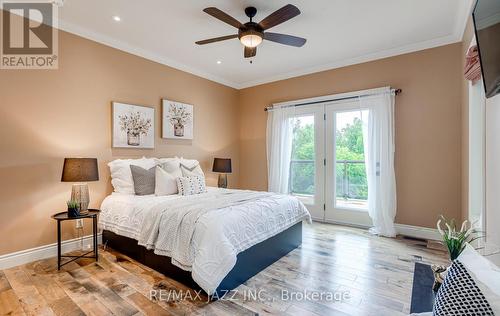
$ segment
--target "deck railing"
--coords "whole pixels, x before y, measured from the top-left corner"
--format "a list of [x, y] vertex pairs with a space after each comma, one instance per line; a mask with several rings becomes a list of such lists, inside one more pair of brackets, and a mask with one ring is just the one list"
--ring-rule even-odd
[[[337, 198], [363, 200], [367, 200], [368, 187], [366, 179], [365, 162], [361, 160], [336, 160], [336, 194]], [[314, 195], [315, 189], [314, 185], [315, 171], [315, 160], [291, 160], [290, 167], [290, 171], [289, 192], [302, 195]]]

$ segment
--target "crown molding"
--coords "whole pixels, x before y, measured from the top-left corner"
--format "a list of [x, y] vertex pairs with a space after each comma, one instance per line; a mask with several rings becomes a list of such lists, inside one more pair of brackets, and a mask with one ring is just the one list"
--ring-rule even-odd
[[467, 23], [471, 17], [476, 1], [477, 0], [466, 0], [461, 3], [463, 4], [460, 8], [459, 7], [458, 18], [455, 25], [455, 30], [454, 34], [456, 38], [459, 38], [461, 42], [462, 41], [467, 25]]
[[324, 71], [400, 55], [455, 43], [462, 41], [463, 35], [470, 15], [472, 11], [475, 0], [464, 0], [459, 8], [454, 31], [449, 35], [429, 40], [380, 51], [321, 65], [268, 77], [260, 79], [241, 83], [229, 81], [219, 76], [204, 72], [156, 53], [126, 43], [96, 32], [85, 29], [63, 20], [59, 20], [59, 29], [79, 36], [105, 45], [176, 69], [201, 77], [238, 90], [269, 83]]
[[96, 32], [91, 31], [85, 28], [80, 27], [60, 19], [58, 29], [67, 32], [116, 49], [147, 59], [172, 68], [183, 71], [208, 80], [233, 88], [238, 89], [238, 84], [226, 80], [218, 76], [201, 71], [150, 51], [143, 49], [139, 47], [130, 45], [126, 43]]
[[259, 80], [251, 81], [239, 84], [239, 89], [247, 88], [259, 85], [302, 76], [344, 67], [363, 63], [396, 56], [423, 50], [455, 43], [462, 40], [453, 35], [449, 35], [447, 36], [438, 38], [422, 42], [409, 44], [409, 45], [359, 56], [334, 62], [312, 67], [275, 76]]

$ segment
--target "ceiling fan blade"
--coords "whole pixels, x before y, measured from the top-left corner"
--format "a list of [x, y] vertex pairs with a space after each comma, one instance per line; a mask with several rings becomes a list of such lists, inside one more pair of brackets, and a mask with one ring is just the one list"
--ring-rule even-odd
[[195, 43], [199, 45], [203, 45], [216, 42], [227, 40], [235, 38], [239, 38], [237, 34], [234, 35], [230, 35], [213, 38], [204, 40], [202, 40], [195, 42]]
[[256, 53], [257, 48], [255, 47], [251, 48], [253, 47], [245, 47], [244, 50], [244, 57], [247, 58], [253, 57], [257, 54]]
[[262, 20], [259, 24], [264, 30], [271, 28], [288, 20], [293, 18], [301, 13], [299, 9], [293, 5], [289, 4], [279, 9]]
[[304, 38], [299, 37], [285, 34], [275, 33], [269, 32], [265, 32], [264, 35], [264, 39], [267, 40], [286, 45], [297, 47], [301, 47], [305, 44], [307, 40]]
[[239, 28], [243, 26], [241, 23], [234, 18], [230, 16], [224, 12], [214, 7], [208, 7], [203, 10], [203, 11], [212, 16], [224, 22], [237, 28]]

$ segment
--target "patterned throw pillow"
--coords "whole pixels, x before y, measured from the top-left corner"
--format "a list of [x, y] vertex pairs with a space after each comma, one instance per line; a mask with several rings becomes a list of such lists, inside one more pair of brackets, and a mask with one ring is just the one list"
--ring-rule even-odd
[[155, 193], [155, 174], [156, 166], [149, 169], [145, 169], [141, 167], [133, 165], [130, 165], [131, 172], [133, 180], [134, 188], [136, 195], [150, 195]]
[[433, 315], [439, 316], [472, 315], [494, 315], [492, 308], [479, 288], [463, 264], [459, 261], [455, 260], [450, 267], [444, 282], [438, 291], [433, 309]]
[[205, 179], [203, 176], [192, 176], [188, 177], [180, 177], [176, 179], [177, 183], [178, 190], [180, 195], [192, 195], [196, 194], [205, 193], [206, 192]]

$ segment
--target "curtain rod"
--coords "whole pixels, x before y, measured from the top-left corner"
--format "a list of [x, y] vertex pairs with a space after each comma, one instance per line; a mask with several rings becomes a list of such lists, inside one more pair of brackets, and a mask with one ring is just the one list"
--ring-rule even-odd
[[[360, 95], [348, 97], [331, 99], [323, 100], [319, 101], [315, 101], [303, 103], [295, 104], [284, 106], [283, 105], [284, 108], [291, 107], [296, 107], [300, 106], [316, 104], [335, 101], [340, 101], [344, 100], [355, 99], [361, 97], [371, 96], [380, 94], [381, 93], [376, 93], [374, 94], [370, 94]], [[395, 95], [400, 95], [398, 94], [402, 93], [402, 89], [391, 89], [391, 92], [395, 93]], [[269, 106], [264, 109], [264, 111], [270, 111], [274, 109], [274, 106]]]

